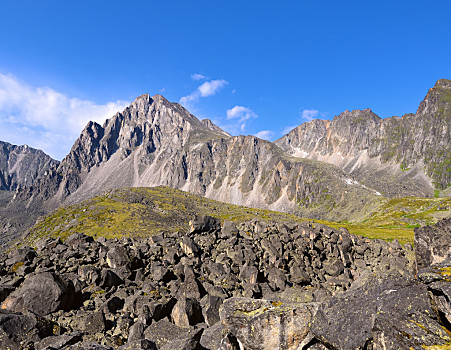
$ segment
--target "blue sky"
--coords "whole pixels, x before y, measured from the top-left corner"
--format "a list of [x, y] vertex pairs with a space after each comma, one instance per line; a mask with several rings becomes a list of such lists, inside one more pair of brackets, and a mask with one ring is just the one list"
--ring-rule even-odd
[[33, 0], [11, 1], [0, 1], [0, 140], [40, 148], [57, 159], [63, 158], [88, 120], [103, 121], [143, 93], [161, 94], [172, 102], [181, 102], [198, 118], [209, 118], [233, 134], [256, 134], [272, 140], [282, 136], [283, 132], [313, 118], [330, 118], [346, 110], [370, 108], [382, 118], [413, 112], [437, 79], [451, 77], [451, 39], [451, 1], [270, 1], [156, 1], [144, 0], [114, 1], [37, 1]]

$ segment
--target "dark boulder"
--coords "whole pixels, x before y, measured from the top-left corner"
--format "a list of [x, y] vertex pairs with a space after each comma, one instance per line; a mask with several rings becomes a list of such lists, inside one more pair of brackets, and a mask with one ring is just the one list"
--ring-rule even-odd
[[204, 321], [202, 310], [201, 306], [198, 300], [194, 299], [181, 297], [177, 302], [172, 310], [171, 317], [175, 325], [181, 327], [188, 328]]
[[[406, 278], [398, 274], [374, 275], [363, 286], [335, 296], [321, 305], [315, 317], [312, 327], [312, 332], [316, 338], [330, 347], [338, 349], [361, 349], [380, 334], [390, 330], [386, 320], [396, 320], [399, 327], [408, 327], [412, 330], [410, 334], [414, 335], [417, 330], [411, 323], [426, 327], [431, 331], [430, 338], [438, 344], [444, 341], [443, 332], [436, 333], [440, 326], [436, 320], [437, 316], [430, 302], [430, 298], [426, 286], [417, 283], [411, 278]], [[389, 316], [383, 317], [382, 313]], [[424, 340], [424, 345], [429, 344]], [[403, 348], [399, 342], [399, 348]]]
[[23, 344], [28, 343], [36, 343], [40, 341], [44, 338], [53, 335], [54, 328], [56, 324], [30, 312], [21, 313], [17, 313], [6, 310], [0, 310], [0, 349], [22, 349]]
[[27, 277], [22, 285], [16, 290], [8, 296], [2, 304], [1, 308], [19, 312], [24, 310], [28, 310], [42, 316], [60, 310], [68, 310], [74, 307], [75, 290], [71, 281], [63, 278], [61, 275], [51, 272], [43, 272]]
[[47, 337], [40, 341], [39, 343], [35, 344], [35, 350], [56, 349], [60, 349], [77, 343], [82, 341], [82, 333], [78, 332], [74, 332], [72, 333]]
[[220, 230], [221, 226], [221, 223], [219, 219], [209, 216], [196, 216], [196, 217], [189, 221], [189, 226], [191, 235], [192, 234], [202, 232], [211, 232], [216, 230]]
[[430, 225], [419, 228], [415, 228], [414, 232], [415, 254], [416, 255], [417, 271], [432, 264], [436, 264], [449, 257], [451, 257], [451, 218], [441, 220], [435, 225]]
[[114, 286], [118, 286], [122, 284], [124, 284], [124, 280], [119, 277], [116, 273], [111, 270], [107, 269], [101, 271], [100, 284], [98, 285], [102, 288], [109, 288]]

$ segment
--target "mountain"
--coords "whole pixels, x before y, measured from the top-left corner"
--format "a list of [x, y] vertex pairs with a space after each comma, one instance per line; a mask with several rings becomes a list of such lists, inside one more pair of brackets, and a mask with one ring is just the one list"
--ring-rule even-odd
[[30, 203], [37, 202], [42, 207], [43, 200], [48, 210], [53, 209], [62, 204], [73, 204], [113, 188], [164, 185], [202, 195], [214, 199], [241, 205], [277, 210], [315, 217], [339, 218], [359, 212], [362, 207], [373, 202], [377, 192], [361, 185], [341, 169], [327, 163], [291, 157], [274, 144], [251, 136], [230, 136], [210, 121], [200, 121], [178, 104], [169, 102], [161, 96], [142, 95], [121, 113], [117, 113], [102, 126], [92, 122], [87, 125], [67, 156], [44, 177], [31, 187], [18, 191], [17, 197]]
[[59, 163], [53, 159], [42, 151], [30, 147], [26, 145], [18, 146], [0, 141], [0, 190], [14, 191], [21, 186], [31, 186], [36, 179], [43, 176], [47, 170]]
[[382, 194], [390, 197], [415, 196], [432, 196], [435, 189], [443, 190], [451, 185], [451, 80], [441, 79], [428, 92], [415, 114], [407, 114], [402, 117], [380, 118], [369, 109], [343, 112], [331, 120], [315, 120], [302, 124], [275, 142], [282, 150], [293, 156], [319, 160], [336, 165], [352, 175], [361, 183], [374, 188]]
[[5, 208], [0, 208], [0, 217], [9, 219], [1, 221], [4, 234], [21, 231], [32, 225], [37, 216], [46, 214], [62, 205], [74, 204], [101, 194], [108, 190], [127, 187], [167, 186], [225, 202], [257, 208], [264, 208], [316, 219], [361, 221], [376, 211], [391, 197], [413, 196], [432, 197], [438, 189], [444, 189], [450, 185], [450, 103], [451, 81], [441, 79], [429, 92], [415, 114], [382, 119], [369, 110], [345, 112], [330, 121], [316, 120], [301, 125], [274, 143], [251, 136], [231, 136], [207, 119], [200, 121], [179, 104], [170, 102], [160, 95], [151, 97], [147, 94], [140, 96], [128, 107], [100, 125], [89, 121], [67, 156], [30, 185], [17, 188], [13, 201]]

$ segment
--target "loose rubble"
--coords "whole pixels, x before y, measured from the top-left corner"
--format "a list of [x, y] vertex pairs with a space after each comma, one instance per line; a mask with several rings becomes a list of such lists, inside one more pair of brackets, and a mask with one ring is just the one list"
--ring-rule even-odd
[[[415, 254], [411, 245], [401, 246], [396, 240], [390, 243], [352, 235], [345, 229], [335, 230], [316, 223], [294, 224], [278, 224], [253, 221], [237, 225], [210, 217], [198, 217], [192, 220], [190, 232], [157, 235], [144, 239], [109, 240], [74, 234], [63, 242], [58, 239], [46, 238], [36, 243], [36, 248], [22, 247], [0, 257], [0, 348], [19, 349], [186, 349], [395, 349], [406, 348], [421, 349], [425, 346], [451, 343], [451, 257], [441, 253], [439, 265], [424, 266], [416, 272]], [[439, 224], [450, 225], [449, 220]]]

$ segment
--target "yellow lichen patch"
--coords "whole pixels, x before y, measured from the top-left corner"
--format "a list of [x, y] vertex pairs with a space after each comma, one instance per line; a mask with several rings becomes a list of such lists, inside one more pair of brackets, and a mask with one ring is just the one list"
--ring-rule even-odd
[[442, 268], [439, 268], [438, 270], [441, 275], [446, 278], [449, 277], [451, 277], [451, 267], [446, 267]]
[[447, 343], [441, 345], [423, 346], [424, 349], [429, 350], [451, 350], [451, 342], [447, 342]]
[[281, 301], [272, 301], [271, 304], [275, 307], [277, 307], [283, 304]]
[[20, 267], [24, 265], [24, 262], [20, 261], [22, 262], [18, 262], [14, 264], [11, 268], [11, 271], [14, 273], [16, 273]]

